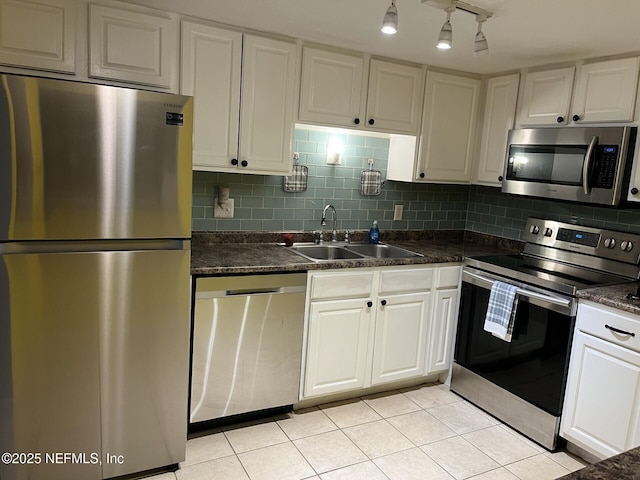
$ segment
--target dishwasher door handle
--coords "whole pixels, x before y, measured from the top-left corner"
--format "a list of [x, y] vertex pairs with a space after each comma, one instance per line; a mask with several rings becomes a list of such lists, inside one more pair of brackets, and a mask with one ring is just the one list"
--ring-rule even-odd
[[196, 292], [196, 299], [220, 298], [227, 297], [242, 296], [265, 295], [272, 295], [296, 293], [304, 293], [306, 290], [306, 286], [302, 285], [300, 286], [272, 287], [248, 289], [221, 290], [219, 291], [204, 291]]

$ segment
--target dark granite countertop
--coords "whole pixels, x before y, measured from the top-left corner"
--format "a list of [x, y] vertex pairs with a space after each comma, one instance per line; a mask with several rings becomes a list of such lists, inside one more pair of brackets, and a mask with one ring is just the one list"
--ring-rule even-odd
[[635, 294], [640, 286], [640, 282], [635, 282], [631, 281], [618, 284], [579, 290], [576, 295], [580, 299], [588, 300], [615, 308], [634, 314], [640, 315], [640, 299], [626, 298], [629, 293]]
[[[384, 233], [383, 242], [419, 253], [424, 256], [399, 259], [364, 259], [315, 262], [306, 259], [282, 244], [282, 233], [250, 233], [236, 232], [214, 233], [194, 233], [192, 237], [191, 275], [218, 275], [281, 272], [296, 272], [323, 269], [330, 269], [461, 262], [465, 255], [475, 255], [519, 252], [522, 248], [523, 243], [471, 232], [455, 231], [399, 231]], [[352, 242], [357, 243], [366, 241], [366, 232], [355, 232], [352, 236]], [[312, 242], [311, 234], [298, 233], [295, 242]]]
[[563, 476], [560, 480], [640, 480], [640, 447], [639, 447], [583, 468], [570, 474]]

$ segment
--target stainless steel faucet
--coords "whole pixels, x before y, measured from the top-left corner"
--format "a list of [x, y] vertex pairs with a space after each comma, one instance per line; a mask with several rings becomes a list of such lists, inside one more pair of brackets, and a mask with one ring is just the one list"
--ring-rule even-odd
[[337, 241], [337, 213], [335, 207], [331, 204], [327, 204], [324, 208], [322, 213], [321, 226], [326, 226], [326, 218], [327, 210], [331, 209], [332, 211], [333, 224], [332, 235], [332, 241], [335, 242]]

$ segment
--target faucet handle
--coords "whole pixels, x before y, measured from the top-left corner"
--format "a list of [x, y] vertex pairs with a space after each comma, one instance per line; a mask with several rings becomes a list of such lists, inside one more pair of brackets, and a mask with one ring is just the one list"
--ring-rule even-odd
[[345, 233], [344, 240], [346, 243], [350, 243], [350, 233], [352, 233], [348, 230], [346, 230]]
[[317, 246], [318, 245], [323, 243], [323, 232], [321, 231], [313, 231], [312, 233], [314, 237], [314, 242]]

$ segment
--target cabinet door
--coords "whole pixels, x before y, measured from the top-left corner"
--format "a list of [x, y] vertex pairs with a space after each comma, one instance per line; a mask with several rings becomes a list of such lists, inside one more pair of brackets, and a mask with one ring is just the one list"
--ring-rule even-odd
[[75, 68], [76, 4], [74, 0], [0, 0], [0, 63], [15, 66], [68, 73], [73, 73]]
[[524, 89], [522, 103], [519, 113], [519, 126], [547, 125], [564, 124], [568, 123], [569, 106], [573, 84], [575, 67], [570, 67], [548, 71], [528, 73], [525, 78]]
[[519, 79], [519, 74], [514, 74], [488, 79], [480, 151], [476, 179], [476, 183], [491, 185], [500, 185], [503, 173], [507, 142], [508, 131], [514, 127], [515, 116]]
[[231, 160], [238, 157], [238, 144], [242, 47], [242, 33], [186, 21], [182, 22], [182, 43], [181, 94], [194, 96], [193, 167], [197, 170], [218, 170], [223, 166], [235, 171], [236, 167], [232, 166]]
[[453, 288], [436, 291], [434, 301], [434, 312], [431, 321], [431, 327], [429, 337], [429, 344], [426, 370], [425, 374], [447, 371], [451, 365], [453, 343], [457, 320], [459, 301], [459, 292], [458, 288]]
[[636, 93], [638, 81], [638, 73], [639, 57], [588, 64], [581, 67], [579, 79], [576, 88], [572, 110], [572, 120], [576, 122], [631, 121], [633, 120]]
[[363, 115], [364, 77], [364, 60], [362, 56], [327, 51], [309, 47], [304, 47], [303, 52], [303, 58], [300, 103], [299, 120], [331, 125], [346, 126], [362, 125], [364, 121]]
[[109, 7], [101, 5], [90, 4], [89, 73], [91, 77], [101, 78], [148, 85], [164, 88], [173, 88], [177, 83], [177, 71], [172, 71], [176, 68], [177, 48], [177, 25], [169, 15], [159, 11], [155, 14]]
[[580, 331], [576, 333], [573, 343], [561, 425], [561, 436], [600, 458], [607, 458], [640, 444], [638, 434], [640, 407], [640, 354], [589, 335]]
[[451, 182], [469, 182], [471, 178], [471, 171], [479, 96], [480, 80], [471, 78], [436, 72], [427, 72], [426, 95], [424, 104], [422, 133], [420, 141], [420, 161], [416, 174], [416, 180]]
[[430, 306], [430, 292], [394, 295], [379, 295], [377, 310], [372, 373], [372, 384], [384, 383], [422, 375], [424, 371], [424, 359], [426, 336], [428, 329]]
[[373, 331], [371, 327], [372, 309], [367, 306], [368, 298], [311, 302], [309, 314], [304, 396], [309, 397], [351, 390], [369, 386], [370, 367], [369, 336]]
[[392, 63], [373, 59], [370, 63], [369, 85], [368, 92], [366, 126], [372, 128], [388, 131], [396, 131], [416, 134], [418, 130], [422, 101], [422, 68]]
[[239, 168], [254, 173], [287, 173], [292, 169], [292, 144], [295, 115], [297, 48], [295, 44], [282, 41], [263, 38], [246, 34], [244, 39], [240, 121]]

